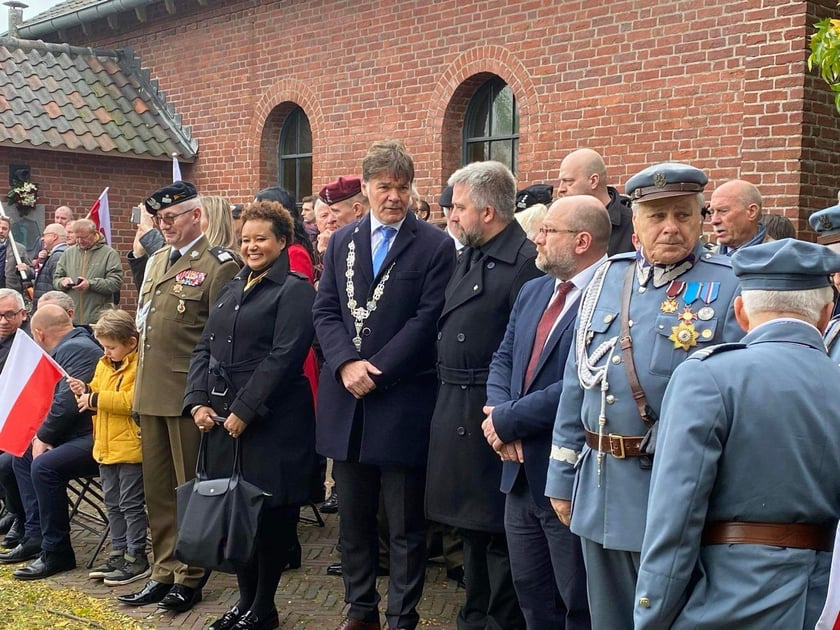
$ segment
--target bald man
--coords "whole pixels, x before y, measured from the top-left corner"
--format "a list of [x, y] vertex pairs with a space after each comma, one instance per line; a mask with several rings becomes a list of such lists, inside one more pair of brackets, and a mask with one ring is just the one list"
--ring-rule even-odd
[[615, 188], [607, 185], [607, 177], [606, 166], [601, 155], [592, 149], [584, 148], [572, 152], [562, 160], [559, 173], [558, 198], [577, 195], [587, 195], [597, 198], [607, 209], [611, 224], [611, 233], [608, 249], [608, 255], [633, 251], [635, 250], [632, 240], [633, 229], [631, 204], [628, 198], [619, 194]]
[[[37, 580], [75, 568], [76, 562], [70, 539], [70, 527], [66, 488], [68, 481], [76, 477], [98, 475], [98, 467], [92, 456], [92, 427], [90, 411], [79, 412], [75, 398], [66, 381], [62, 380], [56, 385], [52, 405], [27, 452], [13, 461], [13, 470], [19, 485], [25, 513], [24, 537], [19, 545], [7, 553], [0, 555], [0, 562], [9, 563], [35, 559], [31, 564], [14, 572], [12, 577], [22, 580]], [[30, 328], [34, 339], [69, 375], [89, 383], [102, 351], [84, 330], [76, 328], [65, 310], [54, 304], [45, 304], [32, 316]]]
[[768, 241], [766, 226], [762, 220], [762, 197], [756, 186], [745, 180], [731, 180], [721, 185], [712, 192], [707, 218], [711, 224], [717, 240], [717, 253], [730, 256], [738, 249]]

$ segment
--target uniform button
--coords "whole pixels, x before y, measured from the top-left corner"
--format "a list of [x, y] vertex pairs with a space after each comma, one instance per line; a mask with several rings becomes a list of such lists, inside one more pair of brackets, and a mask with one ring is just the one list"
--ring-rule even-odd
[[608, 314], [604, 316], [603, 321], [608, 324], [612, 322], [613, 318], [613, 316], [612, 314]]
[[611, 405], [615, 403], [615, 396], [610, 394], [606, 396], [605, 400], [607, 404]]
[[154, 307], [153, 306], [150, 310], [150, 312], [156, 312], [156, 308]]
[[646, 289], [646, 287], [642, 286], [643, 287], [639, 287], [638, 292], [641, 293], [645, 293]]
[[442, 333], [440, 332], [438, 332], [437, 337], [438, 340], [441, 340], [442, 336]]
[[617, 355], [614, 355], [611, 360], [613, 364], [617, 365], [621, 363], [621, 357]]
[[161, 291], [159, 290], [157, 290], [156, 293], [156, 295], [161, 295]]
[[227, 337], [227, 342], [230, 343], [232, 342], [232, 337], [230, 336]]
[[649, 598], [645, 597], [641, 597], [638, 602], [641, 607], [648, 608], [650, 607], [650, 602]]
[[211, 333], [209, 336], [209, 340], [212, 341], [215, 339], [215, 333]]
[[234, 310], [237, 311], [238, 311], [240, 307], [238, 306], [240, 305], [235, 305]]
[[492, 269], [495, 267], [495, 263], [494, 261], [490, 261], [486, 266], [487, 269]]
[[457, 341], [459, 342], [463, 342], [465, 341], [465, 337], [464, 333], [458, 333], [456, 336]]
[[465, 427], [461, 426], [459, 426], [456, 431], [459, 436], [464, 436], [466, 435], [466, 431]]
[[145, 347], [146, 349], [150, 349], [151, 347], [151, 345], [150, 344], [146, 344]]
[[479, 286], [477, 283], [475, 286], [474, 284], [473, 291], [477, 291], [479, 290]]
[[362, 329], [362, 334], [365, 336], [369, 336], [371, 333], [371, 329], [367, 327], [366, 327]]
[[631, 319], [632, 320], [628, 320], [628, 327], [632, 327], [634, 325], [634, 321]]
[[467, 389], [467, 385], [462, 385], [460, 386], [462, 390], [466, 390]]

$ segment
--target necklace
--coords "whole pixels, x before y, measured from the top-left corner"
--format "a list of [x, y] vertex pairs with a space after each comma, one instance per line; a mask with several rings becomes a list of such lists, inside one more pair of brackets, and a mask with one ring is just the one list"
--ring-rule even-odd
[[243, 292], [247, 292], [251, 287], [259, 283], [266, 275], [270, 271], [270, 267], [256, 276], [253, 276], [253, 272], [249, 272], [248, 279], [244, 287]]
[[358, 307], [355, 297], [354, 275], [355, 251], [355, 242], [351, 239], [349, 243], [346, 261], [346, 291], [348, 299], [347, 305], [350, 313], [353, 317], [356, 334], [352, 341], [356, 350], [360, 351], [362, 339], [361, 334], [365, 323], [372, 312], [376, 310], [378, 302], [382, 295], [386, 283], [396, 262], [392, 262], [380, 279], [373, 292], [371, 299], [367, 301], [365, 307]]

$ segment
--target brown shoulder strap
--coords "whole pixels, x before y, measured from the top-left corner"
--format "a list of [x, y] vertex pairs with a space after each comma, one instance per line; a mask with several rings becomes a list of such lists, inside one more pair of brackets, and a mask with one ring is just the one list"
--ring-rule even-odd
[[630, 304], [633, 286], [633, 275], [635, 271], [636, 263], [632, 261], [625, 273], [623, 284], [621, 302], [621, 327], [619, 341], [621, 349], [621, 353], [629, 386], [641, 418], [647, 426], [651, 426], [655, 421], [650, 408], [647, 403], [646, 395], [639, 382], [633, 359], [629, 320]]

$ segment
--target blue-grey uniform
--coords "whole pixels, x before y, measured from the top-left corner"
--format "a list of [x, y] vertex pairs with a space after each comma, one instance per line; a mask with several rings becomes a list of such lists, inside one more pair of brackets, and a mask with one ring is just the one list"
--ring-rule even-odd
[[[632, 269], [632, 289], [627, 324], [631, 333], [633, 365], [653, 418], [659, 413], [664, 390], [675, 368], [693, 351], [708, 345], [739, 340], [744, 334], [734, 318], [733, 302], [739, 288], [728, 258], [708, 251], [698, 242], [690, 256], [670, 266], [650, 265], [641, 252], [613, 256], [597, 272], [581, 301], [574, 344], [566, 365], [563, 389], [555, 422], [545, 495], [572, 501], [571, 530], [582, 539], [593, 628], [632, 629], [635, 583], [645, 524], [651, 459], [639, 456], [641, 437], [648, 431], [632, 394], [621, 346], [622, 292], [627, 268]], [[684, 165], [656, 165], [631, 178], [625, 187], [631, 198], [647, 200], [640, 192], [673, 185], [685, 195], [700, 192], [707, 179], [700, 170]], [[686, 410], [694, 406], [688, 400]]]
[[[809, 218], [809, 222], [813, 230], [817, 232], [818, 236], [817, 243], [827, 246], [835, 251], [840, 251], [840, 204], [813, 213]], [[835, 306], [835, 316], [829, 323], [824, 336], [825, 344], [831, 358], [840, 366], [840, 317], [837, 306]]]
[[[820, 332], [813, 323], [781, 316], [752, 327], [741, 342], [698, 351], [675, 371], [665, 394], [651, 482], [648, 516], [637, 587], [635, 629], [813, 629], [826, 597], [832, 544], [840, 508], [840, 400], [834, 393], [840, 380], [840, 368], [826, 355]], [[781, 291], [828, 287], [828, 271], [840, 269], [840, 256], [818, 245], [785, 238], [739, 251], [733, 257], [733, 269], [740, 279], [745, 296], [750, 290]], [[789, 296], [792, 302], [801, 303], [799, 296]]]

